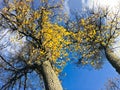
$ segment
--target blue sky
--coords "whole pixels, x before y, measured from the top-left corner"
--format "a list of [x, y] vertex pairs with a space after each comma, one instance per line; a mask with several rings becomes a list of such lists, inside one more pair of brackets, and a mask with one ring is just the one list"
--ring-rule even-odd
[[75, 66], [75, 65], [71, 63], [72, 64], [67, 64], [67, 65], [64, 70], [63, 72], [66, 73], [66, 76], [62, 78], [62, 81], [63, 87], [67, 89], [68, 90], [101, 90], [99, 89], [104, 88], [104, 84], [106, 83], [108, 79], [112, 78], [117, 77], [119, 76], [117, 72], [115, 70], [109, 63], [105, 58], [104, 63], [103, 67], [99, 70], [96, 70], [92, 68], [80, 68]]

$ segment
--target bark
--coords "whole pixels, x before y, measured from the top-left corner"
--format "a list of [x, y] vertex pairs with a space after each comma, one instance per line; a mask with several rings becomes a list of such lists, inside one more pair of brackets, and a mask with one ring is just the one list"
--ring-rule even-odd
[[41, 73], [43, 77], [45, 88], [47, 90], [63, 90], [60, 82], [52, 67], [49, 61], [47, 61], [43, 62], [43, 64], [41, 66]]
[[116, 55], [116, 53], [110, 48], [106, 48], [105, 51], [106, 56], [108, 60], [118, 73], [120, 74], [120, 56]]

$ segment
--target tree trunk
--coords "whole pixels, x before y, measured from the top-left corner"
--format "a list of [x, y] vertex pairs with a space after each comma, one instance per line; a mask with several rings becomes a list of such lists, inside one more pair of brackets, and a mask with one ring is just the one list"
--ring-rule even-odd
[[45, 88], [47, 90], [63, 90], [60, 82], [57, 76], [52, 68], [52, 67], [49, 61], [44, 61], [42, 65], [41, 66], [41, 73], [43, 77]]
[[108, 60], [111, 64], [116, 70], [120, 75], [120, 57], [117, 55], [115, 53], [111, 48], [106, 48], [105, 51], [106, 56]]

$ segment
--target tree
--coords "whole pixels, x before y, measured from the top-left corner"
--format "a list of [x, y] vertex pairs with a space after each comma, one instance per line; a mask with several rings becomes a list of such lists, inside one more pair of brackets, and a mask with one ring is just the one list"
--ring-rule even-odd
[[[58, 60], [58, 58], [66, 58], [67, 54], [66, 50], [71, 42], [68, 40], [70, 32], [69, 34], [64, 27], [59, 25], [57, 21], [58, 21], [59, 18], [59, 24], [62, 19], [60, 15], [57, 10], [61, 11], [62, 3], [64, 2], [60, 1], [56, 2], [56, 1], [45, 0], [41, 0], [38, 9], [34, 9], [34, 2], [36, 1], [28, 0], [4, 0], [5, 6], [1, 11], [1, 22], [3, 22], [1, 25], [2, 28], [8, 28], [18, 34], [16, 39], [15, 38], [10, 41], [12, 41], [17, 40], [22, 38], [25, 37], [28, 42], [27, 43], [28, 46], [22, 48], [20, 53], [18, 53], [18, 55], [13, 58], [6, 59], [5, 57], [1, 55], [1, 65], [0, 70], [3, 75], [7, 73], [7, 77], [3, 77], [3, 85], [1, 86], [1, 90], [13, 89], [14, 88], [20, 89], [24, 88], [24, 90], [27, 88], [28, 76], [29, 73], [36, 72], [39, 76], [41, 79], [41, 75], [44, 82], [45, 88], [47, 90], [63, 90], [60, 82], [57, 76], [67, 61], [68, 60]], [[18, 86], [17, 88], [17, 84], [19, 84]]]
[[119, 90], [120, 88], [120, 80], [118, 76], [117, 78], [111, 79], [109, 79], [105, 85], [105, 90]]
[[[94, 11], [94, 9], [86, 12], [82, 15], [78, 13], [75, 13], [74, 20], [73, 22], [73, 20], [66, 25], [70, 26], [68, 28], [74, 32], [75, 32], [75, 36], [71, 38], [74, 40], [74, 45], [79, 46], [77, 50], [80, 50], [78, 51], [81, 55], [81, 59], [79, 59], [78, 63], [83, 64], [89, 64], [89, 63], [96, 67], [97, 66], [98, 68], [101, 62], [102, 64], [101, 59], [101, 54], [105, 54], [108, 60], [111, 64], [116, 70], [119, 74], [120, 72], [120, 62], [119, 57], [115, 52], [115, 48], [118, 48], [119, 46], [118, 47], [114, 47], [114, 45], [116, 42], [116, 38], [119, 38], [119, 17], [119, 11], [118, 11], [115, 13], [109, 11], [109, 8], [98, 8], [98, 10]], [[72, 25], [69, 25], [70, 24]]]

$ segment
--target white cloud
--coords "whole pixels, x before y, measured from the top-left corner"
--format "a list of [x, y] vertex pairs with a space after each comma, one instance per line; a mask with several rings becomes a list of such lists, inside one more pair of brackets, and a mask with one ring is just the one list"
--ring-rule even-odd
[[104, 8], [105, 7], [109, 7], [111, 11], [115, 13], [119, 8], [120, 7], [119, 4], [120, 6], [120, 1], [118, 0], [82, 0], [82, 4], [85, 6], [90, 7], [88, 8], [93, 8], [94, 5], [95, 8], [99, 7], [103, 7]]
[[70, 14], [70, 10], [68, 2], [69, 2], [69, 0], [65, 0], [64, 5], [64, 12], [68, 14], [69, 15]]
[[8, 56], [6, 55], [10, 56], [8, 55], [13, 55], [11, 57], [16, 55], [20, 53], [22, 48], [25, 46], [26, 46], [27, 43], [25, 42], [27, 42], [25, 37], [21, 38], [23, 39], [18, 40], [17, 37], [19, 38], [18, 34], [17, 33], [12, 31], [13, 30], [7, 29], [3, 29], [5, 28], [1, 29], [0, 30], [0, 51], [1, 49], [0, 54], [1, 54], [6, 57]]

